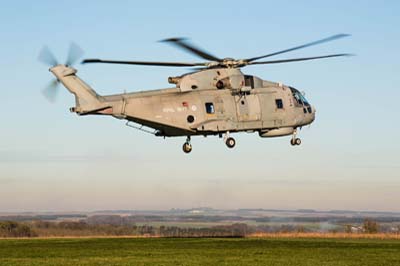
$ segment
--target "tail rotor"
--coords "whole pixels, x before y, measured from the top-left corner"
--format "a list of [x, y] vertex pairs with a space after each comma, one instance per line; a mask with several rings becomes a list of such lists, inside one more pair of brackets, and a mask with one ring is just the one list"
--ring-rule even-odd
[[54, 66], [58, 65], [58, 62], [55, 56], [54, 55], [48, 47], [49, 46], [44, 46], [39, 54], [38, 59], [41, 62], [45, 64], [50, 66]]
[[77, 44], [73, 43], [70, 44], [68, 55], [67, 58], [65, 65], [67, 66], [71, 66], [75, 64], [83, 55], [83, 51]]
[[42, 91], [43, 96], [50, 102], [53, 103], [56, 101], [59, 90], [58, 89], [59, 81], [56, 79], [55, 79], [51, 81], [50, 82]]
[[[40, 52], [38, 58], [39, 61], [51, 68], [59, 65], [59, 62], [51, 51], [47, 46], [44, 46]], [[58, 86], [60, 81], [54, 78], [43, 90], [42, 88], [42, 93], [47, 100], [52, 103], [56, 101], [59, 91]], [[65, 64], [67, 66], [71, 66], [75, 64], [83, 55], [83, 51], [76, 43], [71, 43], [69, 49], [69, 50]]]

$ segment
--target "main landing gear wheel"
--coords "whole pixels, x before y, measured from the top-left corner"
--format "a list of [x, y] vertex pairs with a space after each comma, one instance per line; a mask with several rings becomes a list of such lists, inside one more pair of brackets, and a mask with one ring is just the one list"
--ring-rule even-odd
[[301, 139], [299, 138], [293, 138], [295, 139], [291, 139], [290, 142], [292, 146], [299, 145], [301, 144]]
[[190, 153], [192, 150], [192, 145], [189, 143], [184, 143], [183, 146], [183, 151], [186, 153]]
[[235, 146], [236, 142], [234, 138], [230, 137], [228, 138], [227, 138], [225, 142], [228, 148], [233, 148]]
[[186, 153], [190, 153], [192, 150], [192, 146], [190, 142], [191, 138], [190, 140], [190, 136], [188, 136], [185, 143], [183, 144], [183, 148], [182, 146], [184, 152]]

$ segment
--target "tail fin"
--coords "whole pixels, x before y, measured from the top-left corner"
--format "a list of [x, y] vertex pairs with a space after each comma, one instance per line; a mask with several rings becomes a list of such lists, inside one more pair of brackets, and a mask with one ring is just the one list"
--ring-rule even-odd
[[75, 95], [76, 106], [74, 109], [74, 111], [80, 114], [91, 112], [103, 108], [107, 106], [102, 96], [98, 95], [93, 89], [77, 76], [76, 77], [77, 70], [71, 67], [63, 65], [58, 65], [49, 69], [56, 77], [71, 93]]

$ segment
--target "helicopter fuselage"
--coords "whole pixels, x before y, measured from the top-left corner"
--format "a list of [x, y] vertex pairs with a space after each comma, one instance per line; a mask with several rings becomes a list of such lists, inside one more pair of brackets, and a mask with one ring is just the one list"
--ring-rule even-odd
[[[112, 114], [118, 118], [122, 118], [156, 129], [158, 136], [214, 135], [229, 132], [257, 132], [263, 137], [270, 137], [291, 135], [296, 128], [312, 123], [315, 118], [315, 110], [298, 90], [279, 83], [262, 80], [254, 76], [243, 75], [238, 69], [210, 69], [190, 74], [174, 79], [180, 79], [177, 83], [177, 88], [104, 96], [104, 101], [112, 103]], [[204, 76], [209, 76], [215, 74], [213, 78], [207, 77], [210, 84], [202, 84], [198, 81], [206, 80]]]
[[110, 115], [119, 119], [125, 119], [153, 129], [156, 136], [170, 137], [177, 136], [188, 136], [183, 148], [185, 152], [191, 152], [190, 136], [199, 135], [225, 135], [227, 146], [231, 148], [235, 146], [235, 140], [229, 137], [229, 133], [240, 132], [257, 132], [262, 137], [274, 137], [292, 135], [291, 145], [298, 145], [302, 142], [296, 136], [296, 129], [311, 123], [315, 120], [315, 110], [297, 89], [278, 83], [262, 80], [254, 76], [244, 75], [239, 69], [231, 68], [219, 68], [202, 70], [177, 77], [169, 78], [170, 83], [177, 84], [174, 88], [101, 96], [76, 75], [77, 70], [66, 65], [58, 65], [49, 69], [56, 77], [75, 97], [76, 106], [69, 110], [80, 115]]

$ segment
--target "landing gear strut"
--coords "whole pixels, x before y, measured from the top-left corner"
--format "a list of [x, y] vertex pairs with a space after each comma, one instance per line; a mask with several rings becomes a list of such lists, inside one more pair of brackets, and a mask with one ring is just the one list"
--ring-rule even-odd
[[236, 143], [235, 139], [229, 136], [229, 132], [228, 131], [225, 135], [224, 139], [225, 143], [226, 144], [228, 148], [232, 148], [234, 147]]
[[295, 129], [293, 133], [292, 138], [290, 141], [290, 144], [293, 146], [302, 144], [301, 143], [301, 139], [296, 137], [297, 133], [297, 129]]
[[187, 136], [186, 142], [184, 143], [182, 149], [183, 147], [183, 151], [186, 153], [190, 153], [192, 150], [192, 146], [190, 142], [191, 139], [190, 136]]

